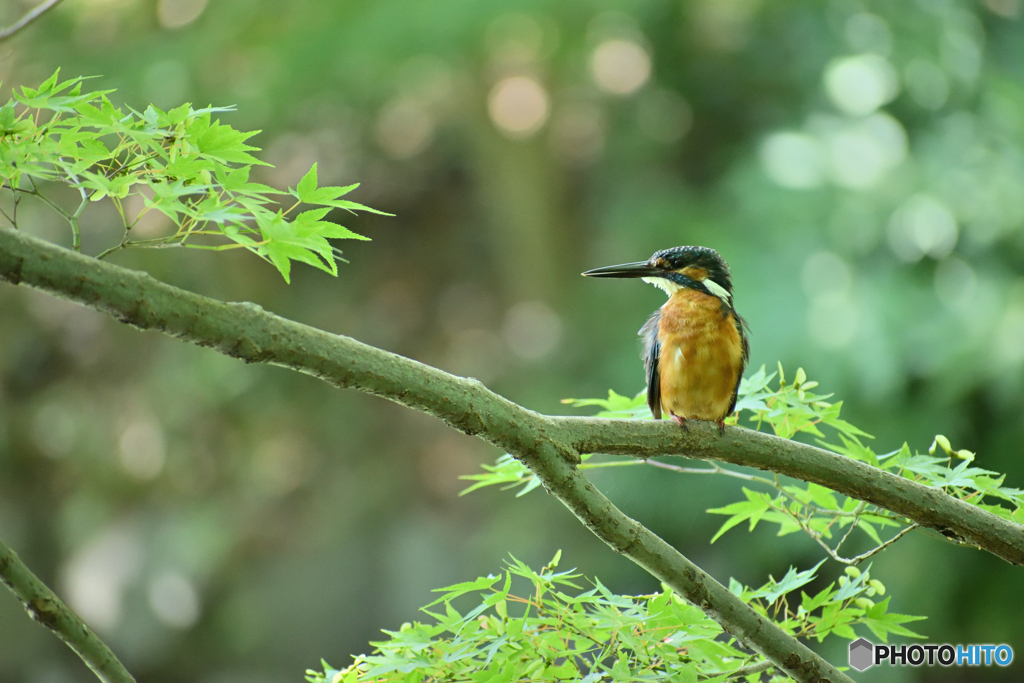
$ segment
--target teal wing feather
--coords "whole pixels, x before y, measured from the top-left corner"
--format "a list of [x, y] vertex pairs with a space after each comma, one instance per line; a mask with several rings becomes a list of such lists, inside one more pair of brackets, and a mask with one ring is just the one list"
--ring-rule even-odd
[[643, 357], [645, 368], [645, 376], [647, 387], [647, 403], [655, 419], [661, 419], [662, 415], [659, 366], [660, 346], [658, 335], [660, 316], [660, 310], [654, 312], [639, 332], [644, 342]]
[[748, 337], [749, 327], [745, 320], [741, 317], [733, 310], [734, 321], [742, 343], [742, 358], [737, 379], [729, 409], [726, 417], [730, 415], [734, 412], [738, 397], [738, 390], [747, 364], [749, 359], [750, 350]]

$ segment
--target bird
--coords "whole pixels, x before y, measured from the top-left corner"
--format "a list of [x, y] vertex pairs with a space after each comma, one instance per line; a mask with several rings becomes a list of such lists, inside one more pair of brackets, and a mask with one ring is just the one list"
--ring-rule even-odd
[[590, 277], [619, 278], [639, 278], [663, 290], [668, 296], [668, 301], [652, 314], [639, 333], [644, 342], [642, 355], [645, 368], [648, 406], [655, 419], [661, 419], [663, 411], [685, 430], [689, 419], [717, 422], [720, 435], [724, 435], [724, 420], [735, 410], [740, 382], [749, 357], [748, 325], [735, 310], [730, 269], [717, 250], [701, 246], [681, 246], [657, 251], [646, 261], [596, 268], [581, 274]]

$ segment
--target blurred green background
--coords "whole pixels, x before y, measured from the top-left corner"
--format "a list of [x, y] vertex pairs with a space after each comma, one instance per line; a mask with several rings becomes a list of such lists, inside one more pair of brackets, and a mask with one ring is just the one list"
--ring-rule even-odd
[[[875, 449], [926, 448], [937, 431], [978, 454], [978, 465], [1009, 473], [1008, 485], [1024, 485], [1024, 42], [1021, 0], [870, 2], [851, 0], [421, 1], [69, 0], [0, 49], [4, 100], [12, 85], [37, 84], [60, 66], [63, 76], [97, 75], [119, 105], [238, 104], [231, 125], [264, 131], [254, 139], [275, 167], [261, 171], [262, 181], [291, 186], [317, 160], [323, 184], [364, 183], [351, 198], [398, 215], [345, 219], [373, 242], [342, 244], [350, 261], [337, 279], [300, 266], [287, 287], [271, 266], [246, 253], [122, 252], [112, 260], [212, 297], [256, 301], [271, 311], [479, 379], [530, 409], [564, 413], [560, 398], [637, 392], [643, 385], [635, 332], [664, 295], [639, 283], [583, 280], [585, 268], [647, 258], [656, 249], [683, 244], [715, 246], [734, 268], [737, 307], [752, 325], [752, 366], [799, 366], [844, 401], [847, 418], [876, 436]], [[339, 667], [384, 629], [414, 618], [432, 589], [497, 570], [508, 552], [537, 566], [564, 548], [563, 566], [576, 566], [620, 593], [652, 591], [655, 581], [596, 541], [561, 506], [538, 491], [521, 500], [492, 489], [458, 499], [459, 480], [496, 456], [495, 450], [411, 411], [278, 368], [251, 366], [154, 334], [142, 334], [98, 314], [39, 293], [0, 285], [0, 534], [102, 634], [141, 681], [215, 683], [296, 681], [322, 657]], [[1024, 666], [1024, 573], [990, 556], [917, 532], [876, 558], [873, 572], [893, 593], [892, 611], [930, 615], [919, 627], [931, 642], [1011, 643], [1019, 656], [1011, 670], [871, 670], [864, 681], [1019, 680]], [[737, 530], [708, 546], [721, 519], [702, 512], [739, 498], [738, 484], [638, 468], [595, 475], [602, 490], [720, 579], [756, 584], [820, 559], [810, 538]], [[0, 681], [52, 683], [92, 681], [88, 671], [5, 592], [0, 598]], [[112, 207], [98, 205], [86, 216], [84, 250], [94, 254], [120, 237]], [[23, 204], [23, 224], [45, 238], [68, 244], [65, 227], [43, 207]], [[7, 25], [35, 3], [4, 0], [0, 20]], [[821, 649], [845, 664], [845, 641]]]

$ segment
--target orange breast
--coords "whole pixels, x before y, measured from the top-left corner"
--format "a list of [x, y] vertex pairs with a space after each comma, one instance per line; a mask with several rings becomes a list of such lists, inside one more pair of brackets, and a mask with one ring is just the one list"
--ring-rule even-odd
[[686, 418], [716, 421], [727, 416], [742, 367], [742, 343], [733, 313], [729, 310], [724, 316], [721, 301], [716, 297], [685, 288], [674, 294], [661, 309], [658, 336], [661, 347], [659, 362], [660, 383], [662, 407], [665, 412]]

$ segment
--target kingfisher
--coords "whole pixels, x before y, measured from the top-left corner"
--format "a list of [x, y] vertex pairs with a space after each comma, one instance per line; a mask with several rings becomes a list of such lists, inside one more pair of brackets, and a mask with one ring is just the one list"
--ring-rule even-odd
[[724, 434], [724, 421], [735, 409], [740, 381], [749, 357], [748, 325], [735, 311], [730, 270], [724, 259], [714, 249], [700, 246], [681, 246], [658, 251], [645, 261], [598, 268], [584, 272], [584, 277], [639, 278], [663, 290], [669, 297], [667, 302], [652, 314], [639, 333], [644, 342], [643, 357], [646, 373], [647, 403], [655, 419], [661, 419], [663, 411], [686, 430], [686, 420], [694, 419], [717, 422], [720, 434]]

